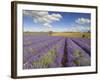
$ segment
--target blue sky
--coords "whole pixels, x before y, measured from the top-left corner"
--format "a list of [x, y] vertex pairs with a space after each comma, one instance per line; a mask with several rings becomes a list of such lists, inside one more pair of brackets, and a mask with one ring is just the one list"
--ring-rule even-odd
[[46, 11], [28, 11], [24, 10], [23, 13], [23, 31], [27, 31], [40, 32], [40, 31], [44, 32], [48, 31], [61, 32], [85, 32], [90, 31], [91, 25], [91, 14], [87, 13], [76, 13], [66, 12], [62, 12]]

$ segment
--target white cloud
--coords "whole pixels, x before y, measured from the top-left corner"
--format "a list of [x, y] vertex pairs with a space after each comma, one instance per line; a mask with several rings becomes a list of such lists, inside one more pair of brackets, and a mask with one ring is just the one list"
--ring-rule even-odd
[[66, 27], [65, 31], [70, 32], [86, 32], [90, 31], [90, 27], [88, 26], [82, 26], [76, 25], [74, 26]]
[[46, 27], [41, 28], [30, 26], [26, 26], [28, 27], [24, 27], [23, 31], [26, 32], [42, 32], [40, 31], [44, 32], [47, 32], [49, 30], [45, 28]]
[[24, 10], [23, 14], [26, 15], [31, 16], [32, 17], [34, 22], [36, 23], [40, 23], [44, 26], [48, 27], [49, 28], [53, 26], [50, 24], [56, 21], [61, 21], [59, 20], [63, 17], [59, 14], [55, 14], [55, 13], [50, 14], [46, 11], [32, 11]]
[[78, 19], [74, 21], [78, 24], [85, 24], [90, 23], [90, 19], [86, 18], [78, 18]]

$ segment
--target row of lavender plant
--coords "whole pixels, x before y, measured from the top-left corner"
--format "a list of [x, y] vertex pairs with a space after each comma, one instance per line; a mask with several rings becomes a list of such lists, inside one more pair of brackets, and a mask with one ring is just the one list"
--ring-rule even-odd
[[58, 37], [54, 37], [56, 38], [47, 39], [49, 38], [45, 39], [45, 41], [39, 42], [36, 44], [32, 44], [29, 46], [24, 46], [24, 64], [27, 60], [28, 62], [28, 59], [32, 56], [36, 56], [34, 55], [38, 56], [39, 55], [40, 57], [40, 54], [36, 54], [39, 53], [41, 53], [42, 56], [42, 51], [44, 53], [47, 47], [48, 48], [50, 47], [48, 45], [52, 46], [58, 39], [58, 41], [62, 38]]
[[53, 65], [55, 64], [57, 66], [53, 66], [51, 64], [51, 67], [62, 67], [63, 66], [62, 61], [64, 54], [65, 41], [65, 38], [61, 38], [63, 39], [61, 40], [55, 45], [53, 47], [56, 53], [56, 57], [54, 63], [53, 61]]
[[88, 45], [91, 45], [91, 42], [90, 38], [72, 38], [73, 40], [77, 39], [82, 42]]
[[[71, 40], [73, 39], [67, 38], [66, 42], [67, 44], [67, 59], [66, 66], [71, 66], [69, 67], [76, 66], [89, 66], [91, 62], [91, 60], [89, 59], [91, 59], [87, 52], [85, 51], [79, 46], [74, 42]], [[84, 45], [84, 44], [83, 43], [83, 45]]]
[[[41, 67], [39, 64], [40, 64], [40, 62], [41, 62], [42, 65], [42, 68], [43, 68], [43, 65], [45, 65], [45, 62], [48, 61], [48, 58], [49, 58], [49, 61], [50, 61], [50, 58], [51, 56], [49, 56], [45, 53], [46, 57], [43, 58], [43, 56], [42, 57], [43, 59], [41, 61], [38, 61], [38, 64], [36, 64], [36, 62], [34, 63], [35, 67], [37, 67], [36, 65], [38, 65], [38, 67]], [[49, 51], [48, 51], [48, 54], [51, 54], [50, 52], [54, 53], [53, 49]], [[41, 59], [40, 57], [39, 59]], [[42, 64], [43, 62], [44, 64]], [[35, 59], [35, 58], [32, 58]], [[44, 60], [46, 60], [44, 61]], [[48, 56], [48, 57], [47, 56]], [[41, 61], [42, 61], [42, 62]], [[44, 66], [45, 67], [45, 66]]]
[[23, 43], [24, 46], [30, 46], [32, 44], [37, 44], [39, 41], [39, 43], [48, 39], [52, 39], [52, 37], [48, 36], [43, 37], [45, 36], [28, 36], [28, 38], [25, 34], [23, 40], [24, 40]]
[[91, 48], [90, 43], [90, 39], [86, 39], [82, 38], [84, 39], [80, 38], [72, 38], [73, 41], [83, 49], [90, 55], [91, 55]]
[[[59, 62], [59, 65], [56, 64], [55, 61], [57, 57], [56, 58], [57, 54], [59, 54], [59, 50], [65, 46], [63, 44], [65, 43], [63, 41], [65, 40], [61, 38], [63, 37], [52, 37], [52, 39], [50, 40], [47, 39], [46, 42], [44, 41], [41, 43], [36, 43], [40, 46], [34, 45], [34, 44], [30, 46], [30, 48], [34, 47], [32, 48], [35, 49], [33, 48], [38, 49], [36, 53], [38, 54], [32, 56], [33, 55], [30, 55], [31, 57], [30, 56], [29, 60], [25, 60], [28, 62], [24, 63], [24, 68], [29, 68], [27, 69], [32, 68], [39, 68], [43, 67], [41, 68], [46, 67], [44, 68], [48, 67], [52, 67], [56, 66], [57, 67], [58, 66], [58, 68], [60, 64], [61, 66], [61, 62]], [[61, 61], [62, 57], [61, 54], [64, 54], [63, 53], [64, 50], [62, 49], [62, 53], [61, 52], [59, 56], [60, 58], [57, 60]], [[29, 54], [27, 51], [27, 55], [23, 55], [26, 56], [28, 56]], [[62, 47], [59, 47], [60, 49], [58, 49], [57, 46], [60, 46]], [[58, 51], [57, 53], [57, 48], [58, 50]], [[26, 57], [24, 58], [26, 59]], [[39, 51], [41, 52], [38, 52]]]
[[[42, 40], [40, 36], [36, 37], [33, 38], [32, 35], [30, 39], [29, 37], [29, 40], [27, 39], [26, 41], [25, 39], [25, 44], [27, 41], [33, 41], [32, 42], [29, 46], [29, 43], [27, 47], [27, 45], [24, 45], [24, 63], [23, 61], [24, 65], [23, 65], [24, 67], [22, 68], [27, 69], [42, 68], [47, 68], [51, 67], [49, 68], [56, 67], [61, 67], [63, 66], [62, 61], [65, 53], [67, 55], [66, 57], [67, 59], [66, 64], [67, 68], [69, 66], [89, 66], [91, 61], [90, 62], [90, 57], [89, 55], [81, 45], [85, 46], [83, 45], [85, 44], [91, 46], [88, 44], [89, 40], [85, 41], [87, 40], [83, 40], [79, 38], [80, 39], [76, 38], [69, 38], [65, 39], [64, 37], [47, 36], [43, 37], [42, 35]], [[66, 43], [66, 48], [65, 46]], [[36, 40], [37, 39], [39, 40]], [[67, 49], [64, 49], [65, 48]]]

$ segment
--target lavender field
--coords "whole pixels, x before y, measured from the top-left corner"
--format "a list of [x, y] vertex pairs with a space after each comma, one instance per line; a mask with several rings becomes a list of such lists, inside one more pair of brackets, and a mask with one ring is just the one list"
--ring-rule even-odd
[[23, 52], [23, 69], [34, 69], [45, 68], [49, 68], [66, 67], [71, 67], [86, 66], [90, 66], [91, 64], [91, 50], [90, 45], [91, 47], [90, 38], [73, 38], [57, 36], [36, 36], [28, 35], [24, 35], [23, 38], [23, 49], [24, 47]]

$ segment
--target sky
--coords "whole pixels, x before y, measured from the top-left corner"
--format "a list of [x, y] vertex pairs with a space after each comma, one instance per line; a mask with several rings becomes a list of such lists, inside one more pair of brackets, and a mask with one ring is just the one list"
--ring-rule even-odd
[[86, 32], [90, 31], [91, 25], [91, 14], [87, 13], [77, 13], [73, 12], [75, 13], [71, 12], [62, 12], [46, 11], [36, 11], [32, 10], [34, 11], [28, 10], [23, 10], [23, 30], [24, 32], [28, 31], [33, 32], [45, 32], [49, 31], [58, 32]]

